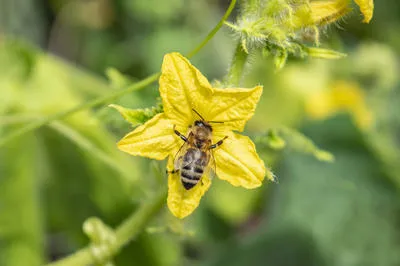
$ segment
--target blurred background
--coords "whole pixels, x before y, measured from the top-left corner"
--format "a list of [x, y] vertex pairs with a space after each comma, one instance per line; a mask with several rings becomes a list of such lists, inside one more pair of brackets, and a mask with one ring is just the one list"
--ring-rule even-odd
[[[166, 207], [140, 236], [115, 257], [115, 265], [202, 265], [345, 266], [400, 266], [400, 96], [399, 92], [400, 2], [395, 0], [375, 1], [375, 14], [370, 24], [361, 24], [362, 16], [355, 5], [352, 13], [334, 25], [324, 28], [321, 37], [322, 46], [347, 53], [347, 58], [335, 61], [290, 59], [283, 70], [276, 72], [271, 59], [256, 55], [251, 56], [251, 67], [246, 74], [245, 86], [264, 85], [264, 93], [255, 115], [246, 128], [246, 134], [256, 141], [257, 150], [278, 178], [279, 183], [268, 183], [256, 190], [239, 189], [216, 179], [193, 215], [182, 221], [174, 219]], [[109, 93], [159, 70], [164, 53], [175, 51], [186, 53], [195, 47], [218, 21], [227, 8], [230, 1], [158, 0], [0, 0], [0, 138], [36, 119], [65, 110], [92, 99]], [[115, 142], [132, 129], [116, 111], [105, 106], [81, 111], [24, 135], [0, 148], [0, 266], [35, 266], [62, 257], [85, 246], [89, 242], [82, 230], [83, 221], [95, 215], [114, 228], [159, 186], [165, 184], [164, 163], [126, 155], [116, 149]], [[191, 60], [210, 80], [220, 79], [226, 74], [236, 41], [228, 29], [224, 27], [209, 44]], [[113, 102], [130, 108], [142, 108], [156, 106], [159, 97], [157, 85], [124, 96]], [[335, 162], [324, 162], [323, 152], [315, 147], [330, 152], [335, 156]]]

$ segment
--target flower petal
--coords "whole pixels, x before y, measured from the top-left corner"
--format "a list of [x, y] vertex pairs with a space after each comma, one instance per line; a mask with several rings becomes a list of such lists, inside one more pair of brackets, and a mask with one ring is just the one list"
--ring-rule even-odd
[[201, 72], [191, 65], [189, 61], [179, 53], [165, 54], [162, 66], [162, 73], [159, 82], [160, 87], [159, 88], [163, 103], [164, 111], [167, 117], [175, 122], [178, 126], [182, 126], [186, 127], [193, 122], [193, 108], [202, 114], [204, 109], [208, 107], [207, 102], [211, 97], [213, 89], [206, 78], [201, 73]]
[[312, 22], [320, 26], [329, 24], [334, 22], [341, 18], [351, 11], [348, 0], [326, 0], [322, 1], [313, 1], [310, 3], [311, 13], [311, 18]]
[[[199, 183], [189, 190], [186, 190], [183, 186], [181, 182], [179, 174], [175, 173], [176, 174], [169, 174], [168, 179], [168, 193], [167, 204], [169, 208], [173, 215], [181, 219], [191, 214], [198, 206], [200, 202], [201, 198], [211, 185], [211, 181], [208, 176], [204, 175]], [[173, 159], [171, 156], [168, 164], [170, 171], [173, 167]]]
[[[257, 86], [251, 89], [235, 88], [228, 88], [224, 89], [214, 88], [214, 92], [212, 98], [207, 100], [208, 111], [205, 116], [206, 116], [208, 120], [215, 121], [224, 122], [224, 124], [219, 124], [232, 130], [243, 131], [245, 124], [253, 115], [257, 104], [262, 93], [262, 86]], [[213, 126], [218, 126], [218, 124], [214, 124]]]
[[249, 189], [259, 187], [262, 183], [266, 174], [268, 179], [274, 180], [273, 174], [265, 168], [264, 163], [259, 157], [256, 151], [255, 146], [251, 140], [248, 137], [233, 133], [231, 133], [221, 146], [215, 149], [216, 171], [218, 177], [229, 182], [235, 186], [241, 186]]
[[122, 138], [117, 144], [119, 149], [132, 155], [137, 155], [151, 158], [159, 160], [163, 160], [179, 145], [176, 141], [175, 135], [173, 133], [173, 124], [170, 120], [166, 118], [165, 113], [157, 114], [157, 115]]
[[362, 21], [365, 23], [369, 23], [373, 16], [374, 4], [373, 0], [355, 0], [356, 4], [359, 6], [360, 10], [364, 16], [364, 20]]

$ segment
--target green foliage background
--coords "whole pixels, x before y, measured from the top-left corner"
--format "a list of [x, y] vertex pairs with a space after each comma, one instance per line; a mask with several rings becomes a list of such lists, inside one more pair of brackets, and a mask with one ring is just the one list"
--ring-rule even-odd
[[[123, 249], [114, 260], [116, 265], [285, 265], [390, 266], [400, 265], [400, 137], [399, 50], [400, 2], [393, 0], [376, 1], [375, 15], [370, 25], [360, 24], [361, 16], [356, 12], [338, 23], [340, 28], [332, 26], [326, 28], [322, 37], [323, 45], [347, 53], [348, 58], [337, 61], [308, 60], [302, 61], [291, 58], [283, 70], [276, 72], [271, 59], [253, 54], [244, 85], [264, 84], [264, 93], [255, 115], [246, 128], [246, 133], [256, 141], [258, 151], [278, 178], [279, 183], [267, 183], [256, 191], [237, 188], [217, 179], [193, 215], [182, 221], [175, 220], [165, 208], [140, 236]], [[30, 122], [73, 107], [95, 97], [103, 96], [159, 70], [163, 54], [173, 51], [187, 52], [194, 48], [218, 21], [228, 5], [227, 1], [139, 0], [103, 0], [81, 1], [51, 0], [0, 0], [0, 138]], [[71, 253], [89, 243], [82, 230], [83, 221], [92, 216], [96, 216], [114, 228], [153, 193], [157, 187], [166, 185], [165, 163], [127, 156], [116, 149], [115, 142], [131, 129], [115, 109], [104, 106], [81, 111], [18, 138], [0, 148], [0, 265], [37, 266]], [[333, 114], [323, 120], [310, 120], [304, 108], [304, 88], [315, 88], [337, 80], [346, 80], [358, 83], [365, 92], [367, 105], [374, 118], [374, 126], [367, 129], [359, 128], [347, 112]], [[225, 27], [191, 62], [211, 79], [221, 79], [226, 73], [235, 45], [231, 32]], [[159, 103], [157, 86], [153, 85], [117, 99], [113, 103], [133, 108], [151, 108]], [[332, 163], [319, 160], [315, 153], [317, 147], [330, 152], [336, 157]], [[275, 142], [285, 141], [285, 148]], [[312, 140], [316, 146], [310, 144], [304, 136]]]

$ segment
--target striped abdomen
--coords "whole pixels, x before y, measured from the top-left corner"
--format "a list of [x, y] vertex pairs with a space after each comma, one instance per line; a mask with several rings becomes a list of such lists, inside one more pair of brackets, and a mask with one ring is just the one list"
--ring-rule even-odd
[[180, 169], [180, 173], [181, 181], [185, 189], [188, 190], [194, 187], [200, 180], [204, 173], [204, 171], [208, 163], [209, 159], [208, 155], [204, 152], [198, 149], [190, 148], [185, 154], [182, 161], [182, 168]]

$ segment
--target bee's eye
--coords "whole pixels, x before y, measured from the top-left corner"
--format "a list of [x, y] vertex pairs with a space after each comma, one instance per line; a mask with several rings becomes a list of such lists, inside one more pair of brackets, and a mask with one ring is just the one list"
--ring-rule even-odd
[[195, 121], [195, 126], [203, 126], [204, 125], [202, 121]]

